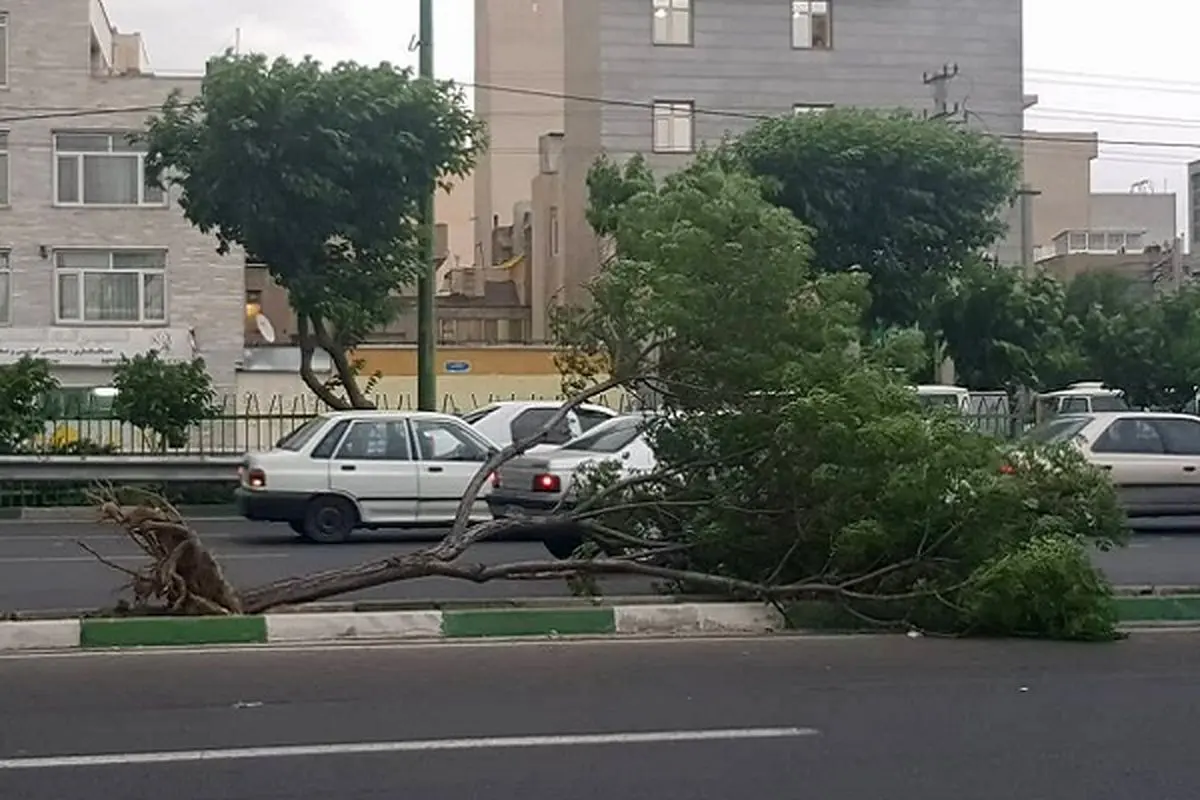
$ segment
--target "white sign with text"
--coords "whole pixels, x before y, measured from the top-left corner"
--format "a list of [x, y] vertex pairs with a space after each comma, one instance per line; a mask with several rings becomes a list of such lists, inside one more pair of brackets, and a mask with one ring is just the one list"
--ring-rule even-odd
[[188, 360], [194, 357], [195, 350], [190, 331], [185, 328], [124, 328], [82, 327], [0, 328], [0, 364], [12, 364], [24, 356], [45, 359], [55, 366], [70, 367], [103, 367], [115, 365], [124, 357], [130, 357], [156, 349], [165, 360]]

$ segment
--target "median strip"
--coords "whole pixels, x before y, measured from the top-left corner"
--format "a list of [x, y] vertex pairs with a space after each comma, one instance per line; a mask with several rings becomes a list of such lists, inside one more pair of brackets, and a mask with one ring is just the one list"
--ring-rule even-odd
[[[183, 647], [207, 645], [288, 644], [499, 639], [528, 637], [671, 636], [770, 634], [790, 627], [776, 608], [756, 603], [665, 603], [552, 608], [495, 608], [314, 613], [305, 610], [259, 616], [107, 618], [13, 621], [0, 621], [0, 652], [60, 650]], [[1121, 621], [1127, 625], [1200, 623], [1200, 594], [1159, 596], [1123, 596], [1116, 599]]]

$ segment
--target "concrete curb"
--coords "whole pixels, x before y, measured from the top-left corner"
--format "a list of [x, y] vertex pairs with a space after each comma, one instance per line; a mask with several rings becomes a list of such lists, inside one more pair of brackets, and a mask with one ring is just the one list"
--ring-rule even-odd
[[594, 607], [400, 611], [396, 612], [286, 613], [239, 617], [190, 617], [75, 619], [0, 622], [0, 651], [92, 649], [251, 644], [292, 644], [403, 640], [437, 640], [569, 636], [769, 633], [786, 628], [784, 618], [774, 609], [756, 604], [708, 603]]
[[[396, 611], [348, 611], [320, 612], [304, 609], [257, 616], [211, 617], [96, 618], [16, 621], [0, 621], [0, 651], [64, 650], [229, 645], [281, 645], [364, 642], [579, 636], [673, 636], [771, 634], [793, 627], [776, 608], [756, 603], [681, 603], [669, 602], [603, 606], [435, 609]], [[1121, 622], [1124, 628], [1178, 628], [1189, 623], [1200, 629], [1200, 594], [1181, 596], [1128, 596], [1115, 599]]]

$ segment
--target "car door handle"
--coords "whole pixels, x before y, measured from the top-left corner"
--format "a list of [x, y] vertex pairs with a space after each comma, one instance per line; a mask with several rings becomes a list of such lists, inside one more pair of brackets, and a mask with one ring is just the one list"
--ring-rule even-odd
[[341, 471], [356, 471], [356, 465], [350, 464], [344, 464], [340, 466]]
[[444, 468], [440, 466], [428, 466], [427, 471], [433, 473], [440, 473], [444, 471]]
[[1192, 465], [1188, 465], [1181, 468], [1185, 472], [1195, 472], [1197, 468]]

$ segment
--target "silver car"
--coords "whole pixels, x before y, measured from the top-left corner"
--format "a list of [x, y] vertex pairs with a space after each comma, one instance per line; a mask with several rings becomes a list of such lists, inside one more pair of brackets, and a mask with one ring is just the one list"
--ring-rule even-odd
[[1200, 526], [1200, 417], [1173, 413], [1123, 411], [1057, 416], [1029, 433], [1029, 439], [1047, 443], [1070, 443], [1079, 448], [1089, 462], [1110, 474], [1133, 528], [1191, 527]]

